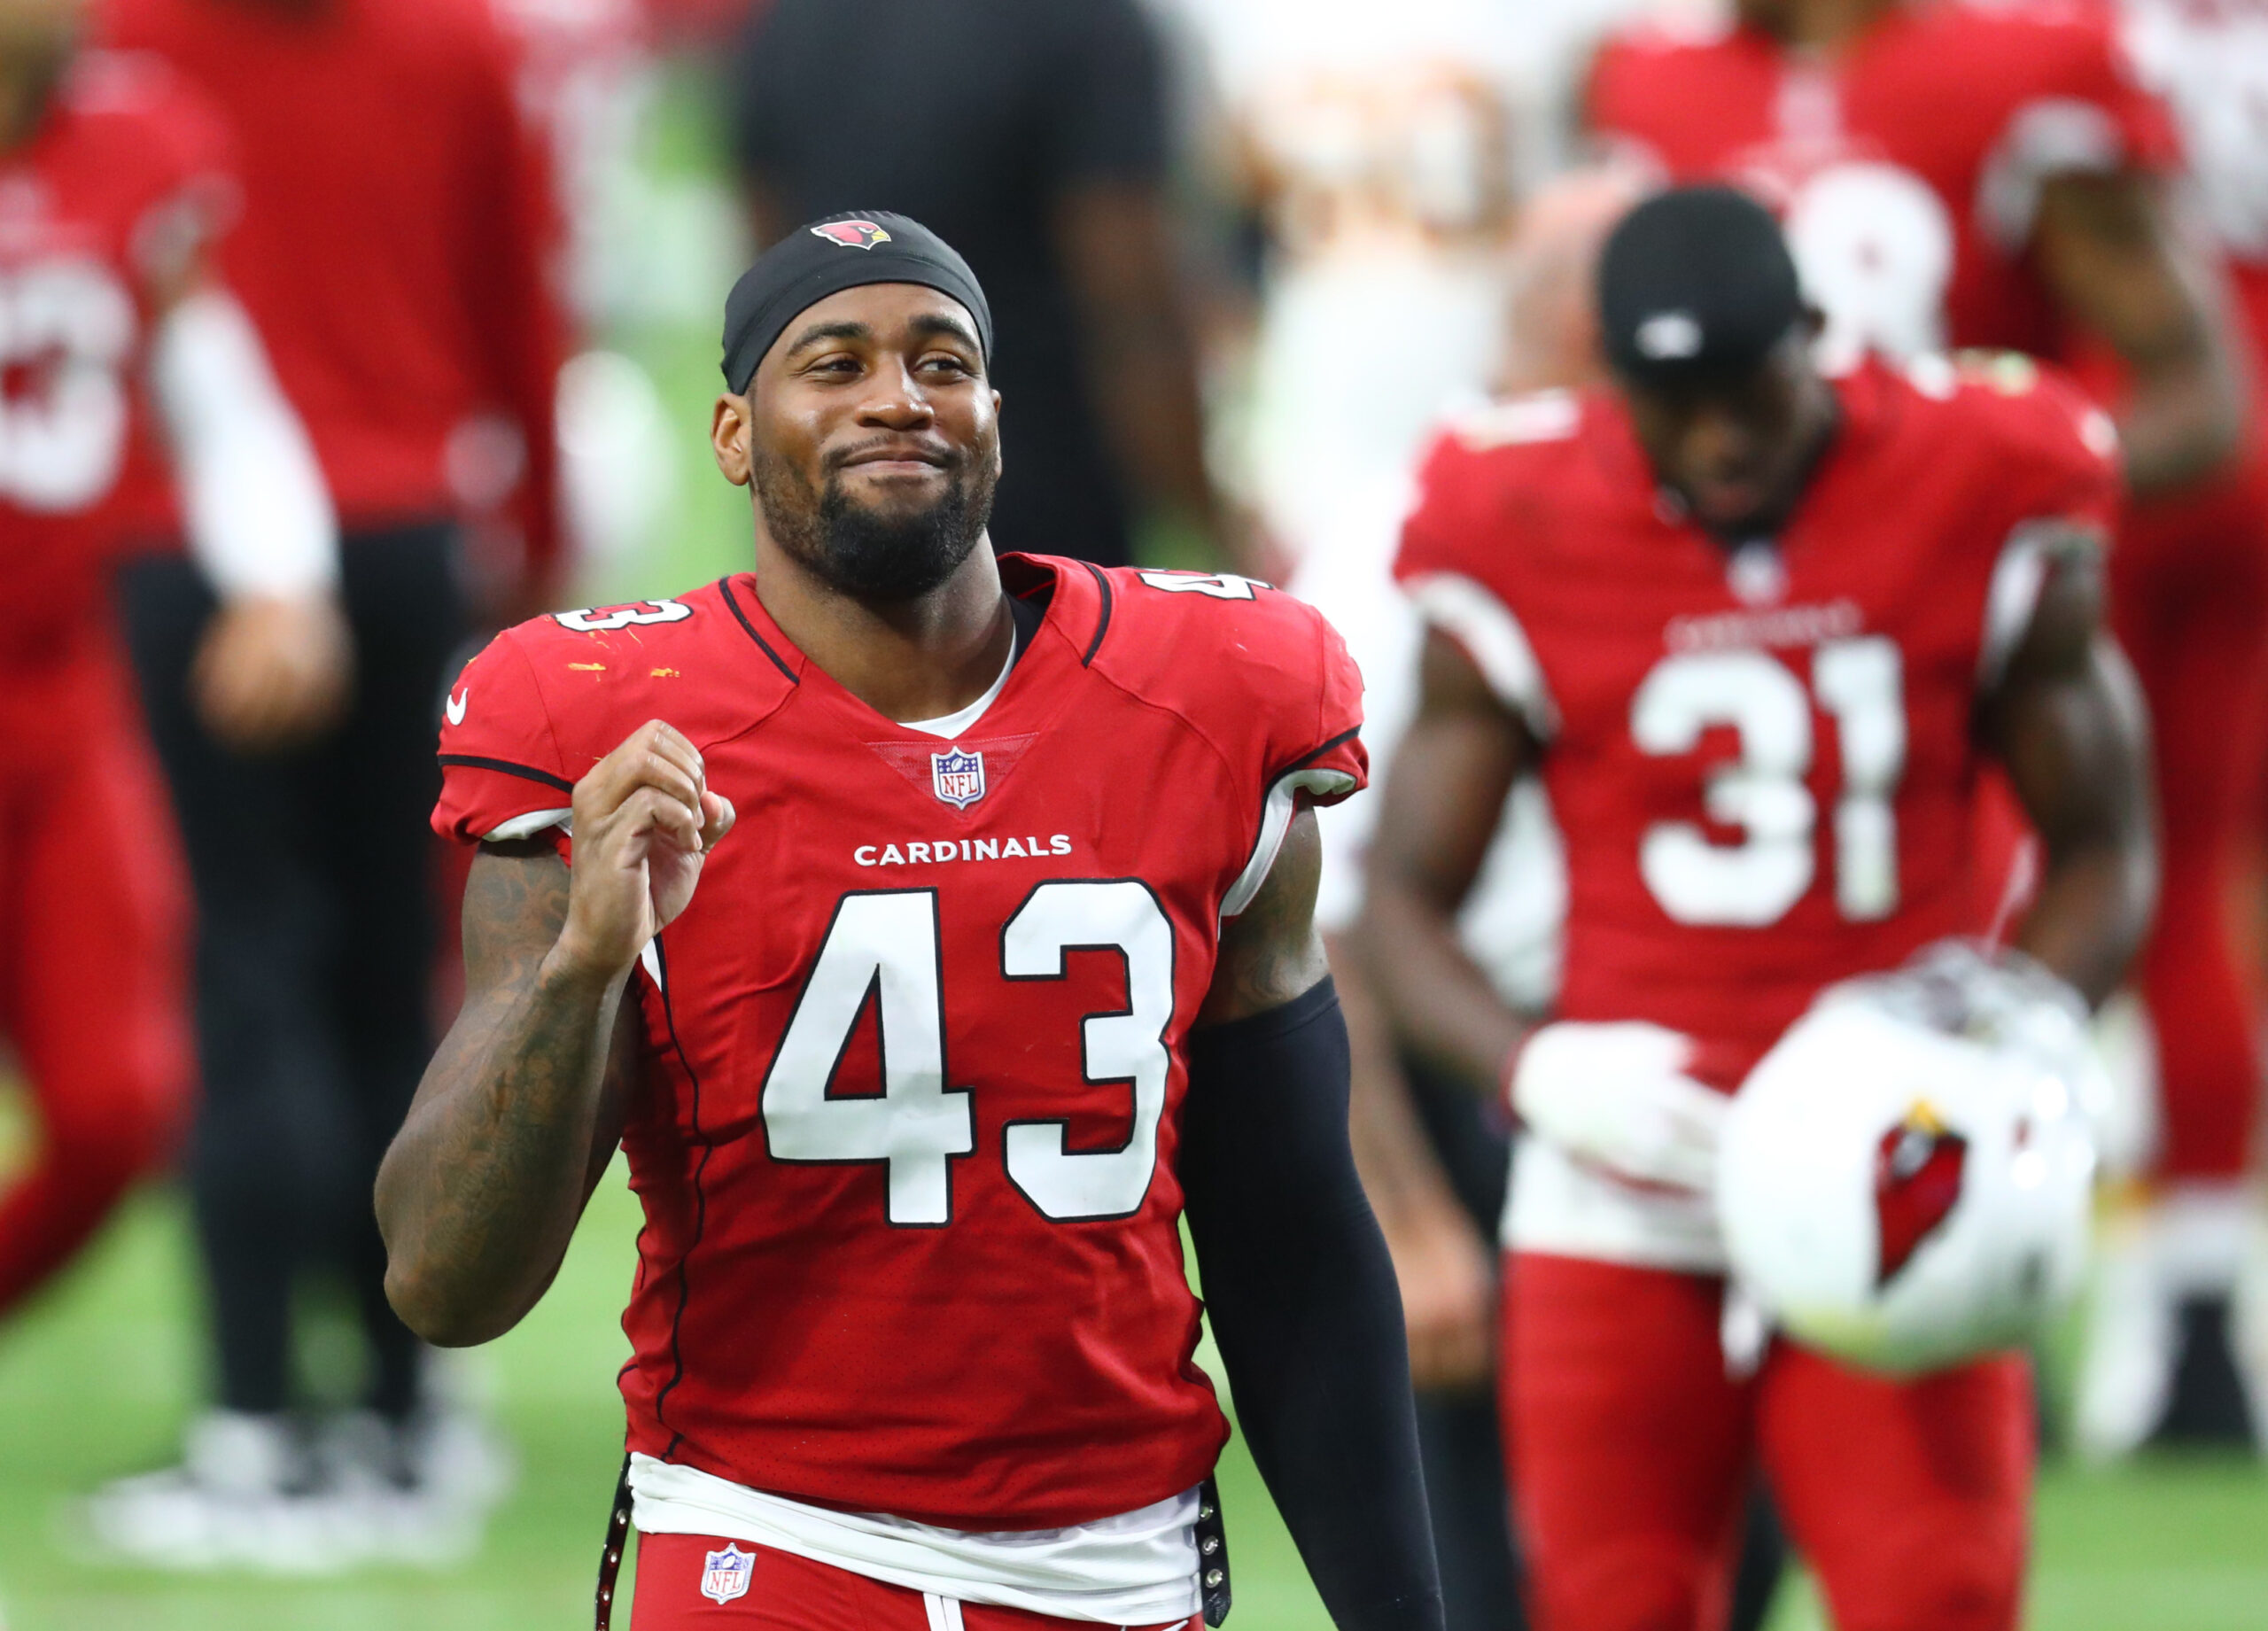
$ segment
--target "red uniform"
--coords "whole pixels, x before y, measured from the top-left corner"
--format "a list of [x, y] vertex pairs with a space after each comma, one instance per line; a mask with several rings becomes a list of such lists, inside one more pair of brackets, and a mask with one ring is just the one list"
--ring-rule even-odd
[[622, 1377], [632, 1448], [779, 1496], [971, 1531], [1057, 1528], [1127, 1512], [1188, 1490], [1210, 1471], [1227, 1428], [1192, 1357], [1200, 1327], [1177, 1236], [1181, 1042], [1211, 982], [1221, 920], [1250, 898], [1301, 796], [1327, 804], [1360, 786], [1359, 678], [1328, 625], [1300, 602], [1239, 579], [1116, 571], [1014, 555], [1001, 563], [1011, 592], [1046, 610], [999, 696], [952, 742], [880, 718], [799, 654], [767, 616], [747, 574], [670, 601], [537, 620], [503, 634], [468, 670], [450, 700], [438, 829], [465, 841], [565, 806], [571, 785], [646, 719], [668, 718], [703, 751], [709, 783], [740, 812], [684, 914], [659, 937], [639, 982], [650, 1066], [625, 1141], [647, 1220], [626, 1324], [636, 1351]]
[[[2179, 150], [2168, 113], [2142, 85], [2100, 4], [2005, 6], [1919, 0], [1891, 10], [1832, 62], [1787, 50], [1760, 30], [1733, 26], [1702, 35], [1644, 29], [1621, 37], [1600, 58], [1588, 112], [1593, 125], [1680, 180], [1732, 175], [1782, 206], [1807, 286], [1848, 337], [1907, 353], [1943, 345], [2017, 349], [2083, 366], [2115, 398], [2117, 376], [2060, 316], [2027, 253], [2039, 184], [2057, 173], [2171, 170]], [[2225, 922], [2227, 885], [2268, 741], [2268, 472], [2256, 436], [2241, 463], [2196, 490], [2138, 508], [2126, 520], [2113, 565], [2113, 621], [2137, 668], [2154, 714], [2163, 864], [2158, 924], [2139, 969], [2159, 1038], [2168, 1177], [2231, 1177], [2243, 1169], [2261, 1075], [2253, 1023]], [[2216, 117], [2241, 120], [2241, 97], [2218, 101]]]
[[[1434, 625], [1454, 637], [1544, 744], [1542, 773], [1565, 836], [1569, 891], [1561, 1017], [1585, 1021], [1652, 1021], [1699, 1043], [1695, 1074], [1729, 1091], [1824, 983], [1895, 964], [1931, 939], [1982, 929], [1968, 836], [1984, 762], [1972, 728], [1979, 699], [2027, 626], [2040, 574], [2038, 522], [2109, 527], [2117, 499], [2111, 427], [2075, 390], [2017, 359], [1963, 374], [1934, 361], [1905, 374], [1872, 361], [1836, 383], [1844, 420], [1781, 538], [1731, 555], [1662, 499], [1619, 402], [1607, 394], [1532, 398], [1470, 419], [1433, 453], [1396, 570]], [[1676, 1252], [1650, 1254], [1642, 1225], [1583, 1244], [1581, 1221], [1545, 1220], [1550, 1250], [1515, 1250], [1505, 1307], [1510, 1456], [1545, 1628], [1704, 1626], [1752, 1443], [1760, 1448], [1798, 1543], [1820, 1569], [1843, 1627], [1998, 1627], [2014, 1624], [2028, 1472], [2025, 1387], [2015, 1361], [1991, 1362], [1902, 1389], [1776, 1346], [1753, 1384], [1728, 1381], [1717, 1335], [1722, 1283]]]
[[128, 1182], [168, 1146], [186, 1084], [179, 870], [159, 791], [110, 628], [106, 571], [136, 527], [164, 516], [167, 498], [142, 384], [152, 319], [150, 281], [177, 273], [219, 224], [230, 196], [224, 144], [215, 118], [158, 63], [97, 53], [75, 60], [29, 142], [0, 156], [0, 593], [11, 610], [11, 631], [0, 651], [0, 1026], [20, 1053], [43, 1123], [39, 1163], [0, 1200], [0, 1307], [56, 1268], [102, 1218]]
[[532, 560], [540, 565], [557, 555], [553, 397], [565, 329], [550, 258], [558, 245], [548, 156], [515, 107], [517, 59], [487, 0], [340, 0], [310, 13], [295, 7], [190, 0], [103, 0], [104, 31], [114, 43], [160, 53], [224, 109], [244, 151], [245, 209], [228, 253], [229, 278], [260, 327], [279, 380], [309, 432], [347, 532], [438, 517], [493, 501], [513, 485], [509, 440], [467, 431], [480, 416], [500, 416], [523, 444], [522, 520]]

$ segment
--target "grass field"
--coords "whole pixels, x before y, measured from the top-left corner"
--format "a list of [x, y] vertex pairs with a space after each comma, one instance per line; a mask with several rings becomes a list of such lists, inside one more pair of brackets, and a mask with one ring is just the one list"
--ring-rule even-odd
[[[522, 1457], [521, 1481], [476, 1562], [447, 1573], [363, 1573], [325, 1583], [275, 1582], [244, 1576], [164, 1577], [114, 1565], [73, 1543], [73, 1500], [105, 1477], [158, 1464], [172, 1455], [180, 1423], [197, 1401], [203, 1353], [179, 1205], [162, 1191], [136, 1203], [53, 1294], [0, 1340], [0, 1601], [11, 1631], [567, 1631], [586, 1624], [594, 1553], [620, 1452], [621, 1420], [611, 1378], [626, 1348], [615, 1321], [630, 1272], [636, 1207], [625, 1188], [603, 1185], [556, 1286], [522, 1328], [475, 1356], [476, 1374]], [[2154, 1461], [2109, 1475], [2052, 1469], [2041, 1492], [2033, 1631], [2268, 1631], [2268, 1472], [2234, 1461]], [[1240, 1445], [1223, 1469], [1238, 1590], [1233, 1631], [1324, 1631], [1328, 1625]], [[1806, 1631], [1821, 1623], [1799, 1585], [1786, 1595], [1773, 1631]], [[326, 1363], [319, 1340], [308, 1357], [318, 1372]]]

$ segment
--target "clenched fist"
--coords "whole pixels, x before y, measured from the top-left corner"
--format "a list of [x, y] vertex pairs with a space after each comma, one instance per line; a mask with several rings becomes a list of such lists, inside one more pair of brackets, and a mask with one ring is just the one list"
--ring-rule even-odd
[[548, 959], [558, 973], [606, 983], [624, 975], [650, 941], [687, 907], [698, 882], [704, 858], [731, 828], [736, 817], [729, 801], [706, 788], [703, 755], [685, 736], [665, 722], [655, 719], [636, 730], [577, 783], [573, 791], [571, 881], [567, 920]]

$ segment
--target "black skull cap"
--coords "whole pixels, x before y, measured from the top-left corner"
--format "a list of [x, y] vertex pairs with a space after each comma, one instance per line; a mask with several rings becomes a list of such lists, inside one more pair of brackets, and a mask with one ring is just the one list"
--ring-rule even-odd
[[990, 310], [977, 279], [962, 257], [939, 237], [908, 216], [884, 211], [852, 211], [832, 214], [801, 226], [764, 252], [735, 283], [726, 301], [721, 371], [734, 393], [743, 393], [765, 354], [796, 317], [813, 305], [845, 289], [872, 283], [905, 283], [931, 287], [961, 303], [972, 315], [988, 367], [994, 349]]

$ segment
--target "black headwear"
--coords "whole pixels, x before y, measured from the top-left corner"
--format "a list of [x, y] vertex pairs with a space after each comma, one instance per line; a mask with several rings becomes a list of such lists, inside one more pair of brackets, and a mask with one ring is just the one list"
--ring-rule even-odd
[[839, 213], [798, 228], [763, 253], [735, 283], [726, 302], [722, 367], [726, 384], [734, 393], [744, 393], [761, 359], [795, 318], [815, 303], [845, 289], [871, 283], [907, 283], [934, 288], [963, 304], [975, 319], [978, 338], [989, 366], [993, 348], [992, 322], [988, 304], [974, 274], [959, 253], [920, 223], [892, 212]]
[[1669, 384], [1738, 376], [1755, 368], [1799, 321], [1805, 309], [1796, 268], [1778, 223], [1766, 208], [1747, 194], [1724, 185], [1683, 187], [1658, 194], [1632, 208], [1611, 234], [1602, 252], [1597, 274], [1598, 307], [1608, 359], [1617, 373], [1643, 384]]

